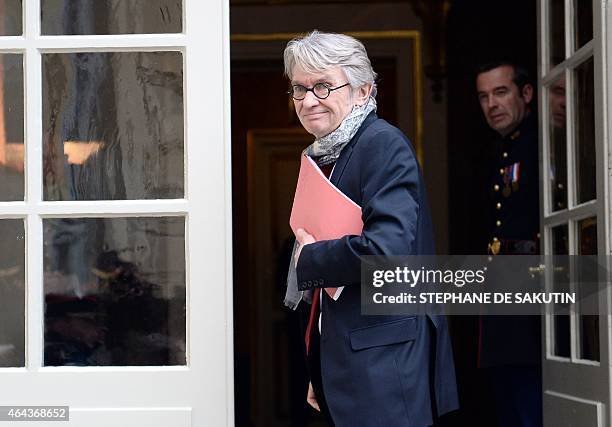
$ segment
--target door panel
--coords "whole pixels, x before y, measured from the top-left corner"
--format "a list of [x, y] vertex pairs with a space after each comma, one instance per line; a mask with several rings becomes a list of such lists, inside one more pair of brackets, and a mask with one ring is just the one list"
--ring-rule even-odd
[[[577, 399], [571, 396], [564, 395], [551, 392], [545, 392], [543, 400], [544, 411], [550, 415], [546, 422], [557, 427], [576, 427], [581, 426], [604, 427], [604, 420], [603, 405], [599, 402]], [[580, 420], [579, 424], [574, 420]]]
[[[539, 72], [541, 157], [541, 225], [543, 255], [570, 255], [570, 261], [564, 265], [555, 265], [555, 271], [546, 273], [547, 289], [557, 290], [562, 282], [569, 283], [569, 289], [580, 295], [588, 282], [607, 282], [608, 277], [596, 277], [597, 272], [582, 268], [578, 257], [595, 256], [603, 266], [610, 251], [609, 242], [601, 237], [608, 235], [608, 195], [606, 191], [606, 142], [604, 138], [606, 102], [602, 95], [606, 80], [603, 70], [603, 50], [602, 1], [575, 1], [539, 0], [540, 68]], [[609, 286], [600, 286], [597, 298], [589, 299], [589, 307], [579, 303], [568, 305], [569, 314], [553, 314], [553, 307], [547, 307], [543, 322], [543, 344], [547, 350], [543, 358], [544, 426], [609, 426], [610, 414], [610, 341], [607, 331], [610, 327]]]
[[[60, 0], [0, 1], [0, 177], [5, 185], [0, 193], [0, 354], [0, 401], [3, 405], [70, 406], [70, 426], [233, 426], [233, 391], [230, 167], [229, 118], [229, 69], [223, 68], [229, 59], [228, 2], [154, 1], [69, 2]], [[44, 26], [41, 19], [52, 18], [51, 27]], [[23, 33], [23, 37], [5, 37]]]

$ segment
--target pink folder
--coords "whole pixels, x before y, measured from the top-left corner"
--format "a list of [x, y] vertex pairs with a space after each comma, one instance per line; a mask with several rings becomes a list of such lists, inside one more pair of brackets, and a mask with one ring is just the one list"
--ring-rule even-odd
[[[290, 225], [294, 233], [301, 228], [313, 236], [316, 241], [337, 239], [347, 235], [361, 235], [363, 224], [361, 217], [361, 208], [331, 183], [325, 176], [316, 164], [310, 157], [303, 155], [290, 219]], [[330, 297], [337, 299], [336, 292], [337, 288], [324, 288]]]

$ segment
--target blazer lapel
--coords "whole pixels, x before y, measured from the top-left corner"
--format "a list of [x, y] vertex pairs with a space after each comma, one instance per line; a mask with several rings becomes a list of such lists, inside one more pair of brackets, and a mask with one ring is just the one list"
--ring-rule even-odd
[[345, 146], [340, 155], [334, 167], [330, 180], [331, 184], [337, 185], [352, 154], [353, 147], [368, 126], [378, 119], [377, 115], [373, 112], [371, 112], [364, 121], [362, 125], [354, 136], [349, 143]]

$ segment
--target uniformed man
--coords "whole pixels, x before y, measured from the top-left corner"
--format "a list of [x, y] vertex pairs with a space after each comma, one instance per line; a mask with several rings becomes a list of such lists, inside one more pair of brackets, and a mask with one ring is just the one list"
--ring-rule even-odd
[[[478, 99], [488, 125], [500, 135], [496, 143], [496, 155], [487, 189], [490, 195], [489, 199], [490, 237], [487, 249], [488, 254], [525, 255], [538, 253], [539, 209], [538, 140], [536, 115], [530, 106], [534, 93], [534, 89], [524, 68], [510, 62], [501, 61], [480, 66], [476, 78]], [[492, 385], [500, 426], [542, 426], [541, 391], [540, 316], [483, 316], [480, 323], [479, 348], [479, 367], [486, 368]]]

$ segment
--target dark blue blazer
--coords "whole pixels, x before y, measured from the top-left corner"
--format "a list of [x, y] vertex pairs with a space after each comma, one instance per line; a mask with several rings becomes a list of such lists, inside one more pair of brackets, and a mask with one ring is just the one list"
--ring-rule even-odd
[[423, 181], [412, 146], [403, 133], [372, 113], [368, 116], [358, 132], [341, 153], [330, 178], [332, 183], [361, 207], [364, 227], [361, 235], [346, 236], [340, 239], [317, 242], [303, 247], [297, 266], [298, 287], [302, 290], [324, 287], [346, 286], [338, 300], [333, 300], [323, 292], [320, 360], [323, 389], [335, 426], [411, 426], [418, 427], [431, 425], [435, 417], [458, 407], [452, 352], [445, 317], [436, 315], [418, 316], [361, 316], [360, 293], [360, 255], [403, 255], [434, 254], [434, 247], [431, 220]]

